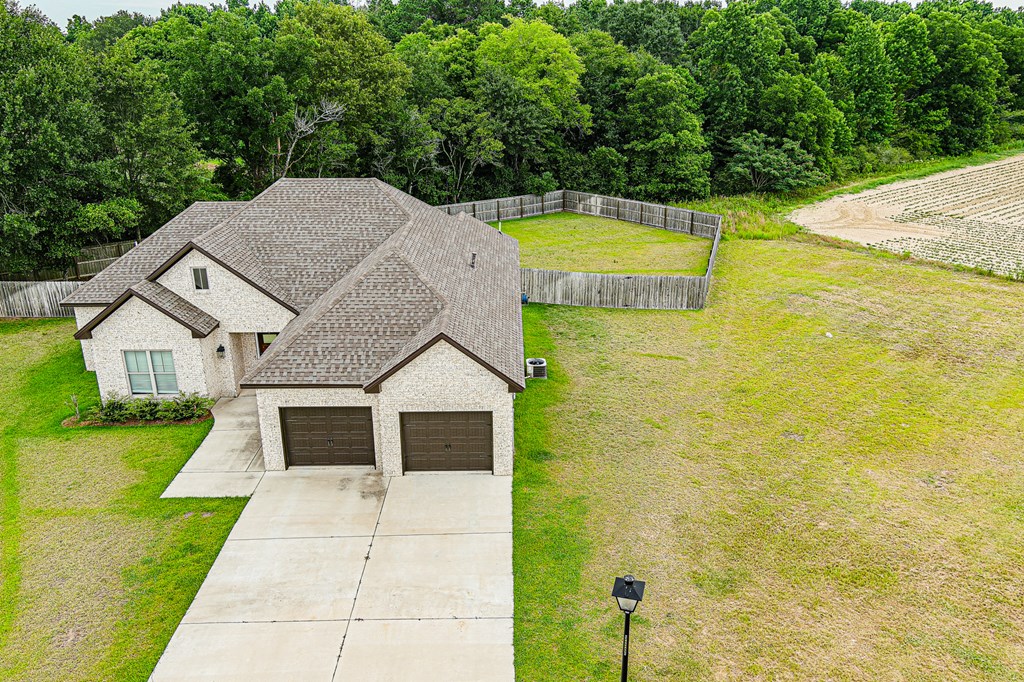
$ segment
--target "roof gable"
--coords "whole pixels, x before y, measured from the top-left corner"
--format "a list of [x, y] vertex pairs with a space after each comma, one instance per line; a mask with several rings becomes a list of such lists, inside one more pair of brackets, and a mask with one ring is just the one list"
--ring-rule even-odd
[[193, 338], [205, 338], [219, 325], [219, 321], [170, 290], [157, 283], [143, 280], [134, 285], [84, 326], [74, 335], [78, 340], [91, 339], [93, 330], [130, 299], [134, 297], [139, 299], [191, 331]]
[[77, 289], [62, 301], [63, 306], [107, 306], [124, 294], [133, 284], [145, 278], [192, 239], [205, 233], [243, 206], [246, 202], [198, 202], [193, 204], [127, 253]]

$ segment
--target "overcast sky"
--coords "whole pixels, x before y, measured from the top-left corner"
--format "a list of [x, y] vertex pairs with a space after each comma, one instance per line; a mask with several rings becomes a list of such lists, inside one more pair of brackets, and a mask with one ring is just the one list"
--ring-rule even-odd
[[[83, 15], [90, 20], [100, 16], [110, 15], [122, 9], [157, 16], [162, 8], [173, 4], [175, 0], [21, 0], [20, 4], [25, 6], [34, 4], [56, 23], [63, 28], [70, 16], [77, 13]], [[1019, 8], [1024, 4], [1024, 0], [994, 0], [993, 5]], [[202, 0], [191, 0], [198, 3]]]

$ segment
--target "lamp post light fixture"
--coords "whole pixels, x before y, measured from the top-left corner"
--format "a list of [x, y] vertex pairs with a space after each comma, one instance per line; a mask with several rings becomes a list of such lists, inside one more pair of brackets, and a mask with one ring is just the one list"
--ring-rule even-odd
[[645, 582], [636, 580], [632, 575], [628, 574], [621, 578], [616, 577], [611, 595], [616, 598], [619, 608], [625, 615], [622, 657], [621, 682], [627, 682], [630, 627], [630, 617], [643, 597]]

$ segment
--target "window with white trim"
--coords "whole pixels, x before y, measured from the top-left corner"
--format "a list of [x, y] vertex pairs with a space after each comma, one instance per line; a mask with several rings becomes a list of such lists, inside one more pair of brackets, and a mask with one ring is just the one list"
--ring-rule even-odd
[[124, 351], [124, 359], [130, 388], [132, 395], [162, 395], [175, 394], [179, 392], [173, 359], [172, 351]]
[[210, 288], [209, 284], [207, 268], [203, 267], [194, 267], [192, 271], [195, 289], [198, 290], [207, 290]]

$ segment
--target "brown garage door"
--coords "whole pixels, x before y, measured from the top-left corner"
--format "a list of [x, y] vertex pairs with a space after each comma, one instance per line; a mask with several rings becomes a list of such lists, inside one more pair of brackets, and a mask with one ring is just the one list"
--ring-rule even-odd
[[287, 466], [320, 465], [374, 465], [375, 461], [371, 409], [358, 407], [295, 407], [291, 408], [281, 408], [280, 413]]
[[417, 412], [401, 414], [403, 462], [405, 471], [428, 471], [493, 470], [492, 412]]

